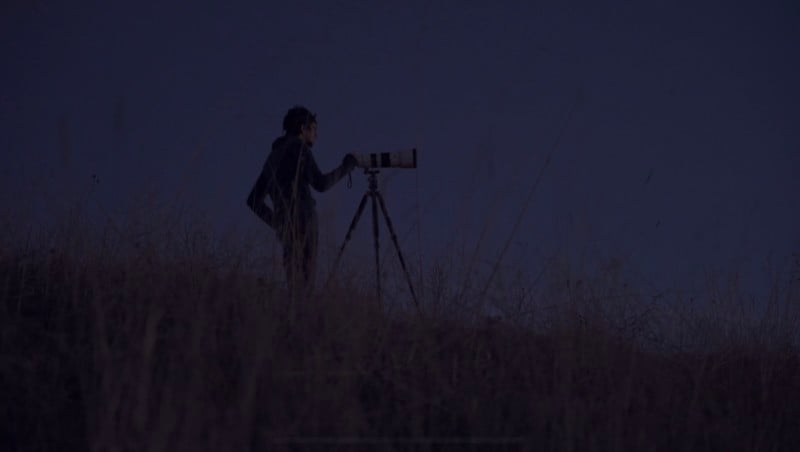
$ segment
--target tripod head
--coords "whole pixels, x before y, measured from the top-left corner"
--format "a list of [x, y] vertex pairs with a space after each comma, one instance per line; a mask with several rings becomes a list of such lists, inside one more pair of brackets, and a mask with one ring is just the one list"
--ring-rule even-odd
[[378, 192], [377, 177], [380, 171], [379, 169], [371, 168], [367, 168], [363, 171], [368, 177], [368, 190], [371, 192]]

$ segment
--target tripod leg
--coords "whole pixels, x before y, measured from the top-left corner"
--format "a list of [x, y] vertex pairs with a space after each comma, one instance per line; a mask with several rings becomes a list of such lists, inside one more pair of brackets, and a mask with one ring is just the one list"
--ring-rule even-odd
[[334, 275], [344, 251], [346, 245], [349, 241], [356, 226], [364, 210], [369, 192], [365, 192], [360, 202], [347, 232], [344, 240], [340, 248], [325, 286], [327, 287]]
[[383, 198], [380, 193], [376, 193], [375, 195], [379, 200], [382, 212], [387, 224], [390, 234], [398, 255], [401, 266], [405, 274], [412, 298], [418, 311], [420, 311], [420, 309], [417, 298], [414, 291], [409, 272], [408, 272], [394, 229], [392, 224]]
[[380, 274], [379, 241], [379, 233], [377, 209], [377, 203], [376, 199], [377, 193], [372, 193], [372, 209], [373, 231], [376, 265], [376, 284], [377, 296], [380, 301], [382, 294], [381, 289]]

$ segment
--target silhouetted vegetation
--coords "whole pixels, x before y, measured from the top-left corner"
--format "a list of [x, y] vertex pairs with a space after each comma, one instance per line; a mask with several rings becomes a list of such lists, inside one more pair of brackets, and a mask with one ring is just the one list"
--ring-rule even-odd
[[[0, 433], [7, 450], [368, 450], [800, 450], [800, 360], [791, 335], [798, 323], [759, 329], [762, 335], [713, 342], [713, 347], [682, 347], [657, 334], [656, 320], [641, 315], [636, 322], [615, 322], [602, 307], [603, 297], [583, 283], [581, 307], [566, 308], [537, 328], [511, 314], [495, 318], [448, 315], [459, 310], [458, 302], [429, 287], [422, 301], [429, 309], [421, 316], [413, 311], [389, 314], [364, 288], [344, 285], [328, 289], [307, 302], [290, 304], [281, 288], [255, 276], [242, 259], [221, 259], [211, 249], [187, 247], [170, 251], [157, 242], [139, 242], [126, 248], [94, 240], [59, 238], [60, 247], [6, 247], [0, 255], [0, 292], [4, 311], [0, 321]], [[782, 322], [796, 322], [797, 294], [787, 290], [779, 301]], [[716, 335], [713, 322], [705, 319], [698, 334]]]

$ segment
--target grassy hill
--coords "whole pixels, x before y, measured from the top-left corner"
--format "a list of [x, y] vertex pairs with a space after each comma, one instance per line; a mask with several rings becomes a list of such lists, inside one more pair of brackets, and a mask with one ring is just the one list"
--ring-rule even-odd
[[[681, 347], [662, 340], [644, 341], [645, 330], [615, 326], [601, 310], [568, 311], [543, 328], [531, 329], [512, 318], [461, 318], [440, 313], [389, 313], [363, 288], [344, 285], [319, 292], [306, 301], [288, 300], [284, 292], [252, 275], [242, 261], [221, 265], [212, 253], [170, 254], [143, 244], [125, 252], [95, 245], [60, 249], [5, 247], [0, 256], [0, 436], [5, 450], [727, 450], [800, 450], [800, 356], [790, 340], [767, 327], [762, 337], [716, 342], [714, 348]], [[788, 291], [781, 303], [798, 307], [798, 296]], [[583, 302], [598, 304], [604, 300], [589, 296]], [[702, 323], [710, 336], [715, 331], [711, 323]], [[422, 298], [423, 311], [435, 301]]]

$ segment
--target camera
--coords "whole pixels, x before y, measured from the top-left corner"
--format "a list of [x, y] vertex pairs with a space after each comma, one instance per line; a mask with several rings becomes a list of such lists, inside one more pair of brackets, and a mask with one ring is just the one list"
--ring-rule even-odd
[[415, 147], [414, 149], [396, 151], [392, 152], [372, 153], [366, 154], [353, 154], [357, 162], [357, 167], [365, 169], [376, 168], [417, 168], [417, 151]]

